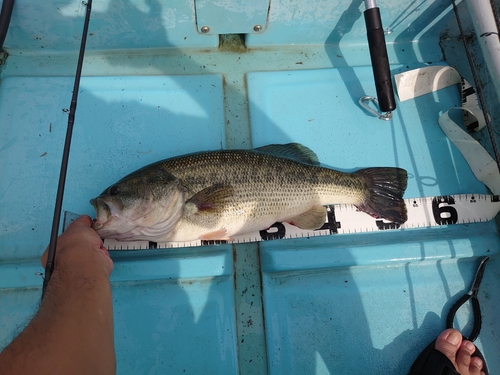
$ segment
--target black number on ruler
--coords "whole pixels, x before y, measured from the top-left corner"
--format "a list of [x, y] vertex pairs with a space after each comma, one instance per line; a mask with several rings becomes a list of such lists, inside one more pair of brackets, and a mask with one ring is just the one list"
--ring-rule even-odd
[[464, 105], [467, 101], [467, 97], [476, 93], [473, 87], [471, 86], [467, 88], [465, 88], [465, 83], [463, 79], [462, 80], [462, 103], [464, 103]]
[[[281, 223], [277, 222], [278, 223], [274, 223], [271, 227], [266, 230], [261, 230], [259, 233], [263, 241], [264, 240], [269, 240], [280, 239], [284, 238], [286, 234], [286, 230], [285, 226]], [[269, 231], [272, 230], [271, 232]]]
[[379, 230], [385, 230], [394, 229], [398, 229], [400, 226], [400, 224], [397, 224], [393, 222], [385, 222], [382, 220], [376, 220], [376, 225]]
[[201, 242], [202, 246], [213, 245], [227, 244], [229, 242], [225, 240], [202, 240]]
[[437, 224], [441, 225], [452, 224], [457, 223], [458, 219], [458, 214], [455, 208], [450, 205], [456, 204], [454, 198], [450, 196], [439, 196], [433, 198], [432, 203], [432, 209], [434, 218]]
[[327, 212], [327, 221], [321, 228], [315, 229], [318, 230], [329, 230], [330, 234], [338, 234], [338, 229], [342, 227], [341, 226], [340, 222], [336, 221], [335, 214], [335, 210], [334, 206], [330, 205], [326, 206]]

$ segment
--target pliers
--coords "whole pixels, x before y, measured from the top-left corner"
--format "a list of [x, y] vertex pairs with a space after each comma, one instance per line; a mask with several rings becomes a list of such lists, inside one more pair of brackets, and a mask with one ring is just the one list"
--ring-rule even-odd
[[453, 328], [453, 323], [456, 312], [462, 305], [470, 299], [473, 310], [473, 328], [469, 337], [463, 337], [466, 339], [473, 342], [478, 336], [480, 332], [482, 321], [479, 302], [477, 296], [479, 289], [479, 287], [483, 277], [486, 263], [490, 258], [486, 256], [480, 259], [481, 260], [475, 275], [471, 289], [456, 302], [455, 303], [450, 310], [447, 316], [446, 323], [446, 328]]

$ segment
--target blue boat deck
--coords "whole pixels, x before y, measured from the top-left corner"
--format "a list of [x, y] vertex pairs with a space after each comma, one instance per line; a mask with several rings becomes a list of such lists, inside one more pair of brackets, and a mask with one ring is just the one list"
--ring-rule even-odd
[[[267, 20], [260, 32], [249, 30], [243, 47], [230, 37], [221, 45], [217, 34], [199, 32], [193, 1], [118, 1], [94, 3], [76, 115], [63, 210], [93, 216], [94, 212], [88, 201], [121, 177], [153, 161], [196, 151], [258, 147], [272, 143], [300, 142], [315, 151], [323, 164], [344, 171], [376, 166], [395, 166], [407, 169], [409, 177], [405, 199], [456, 194], [488, 194], [486, 187], [476, 179], [464, 158], [442, 132], [437, 121], [441, 113], [461, 104], [461, 91], [453, 86], [398, 104], [391, 121], [381, 121], [362, 110], [357, 99], [375, 92], [362, 12], [363, 1], [272, 1]], [[112, 277], [118, 374], [326, 374], [406, 374], [419, 352], [445, 328], [446, 314], [453, 303], [470, 287], [480, 256], [490, 256], [479, 294], [484, 325], [476, 343], [486, 358], [491, 375], [499, 371], [500, 241], [495, 220], [489, 222], [214, 246], [111, 252], [115, 265]], [[84, 11], [80, 1], [54, 0], [45, 2], [17, 0], [5, 48], [9, 52], [0, 69], [0, 349], [19, 332], [36, 309], [41, 295], [40, 256], [48, 244], [67, 119], [64, 109], [69, 107]], [[382, 11], [392, 75], [418, 67], [453, 64], [469, 81], [470, 72], [464, 67], [452, 9], [446, 1], [402, 2], [378, 1]], [[471, 308], [466, 305], [457, 314], [456, 325], [466, 334], [471, 328]], [[244, 6], [248, 18], [261, 2]], [[497, 109], [491, 109], [493, 123], [498, 122]]]

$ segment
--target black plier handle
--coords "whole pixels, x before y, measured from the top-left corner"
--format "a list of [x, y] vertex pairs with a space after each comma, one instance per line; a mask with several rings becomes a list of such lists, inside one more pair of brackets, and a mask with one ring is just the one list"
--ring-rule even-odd
[[470, 299], [472, 304], [473, 312], [473, 328], [471, 334], [467, 337], [463, 336], [470, 341], [474, 341], [478, 337], [481, 328], [482, 320], [479, 302], [477, 298], [477, 294], [479, 290], [479, 287], [483, 277], [486, 262], [490, 259], [486, 256], [480, 259], [481, 260], [475, 275], [470, 291], [461, 297], [452, 307], [449, 312], [447, 316], [446, 323], [446, 328], [453, 328], [453, 323], [455, 315], [458, 309], [466, 302]]

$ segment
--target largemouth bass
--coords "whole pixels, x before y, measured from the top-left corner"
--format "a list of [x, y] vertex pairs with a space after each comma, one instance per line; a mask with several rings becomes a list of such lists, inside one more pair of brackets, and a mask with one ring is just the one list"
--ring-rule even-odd
[[90, 201], [97, 212], [93, 227], [102, 238], [112, 238], [121, 241], [143, 240], [154, 241], [228, 240], [233, 236], [266, 229], [276, 222], [287, 222], [304, 229], [318, 229], [324, 224], [326, 215], [325, 205], [346, 203], [356, 205], [358, 209], [374, 217], [381, 218], [400, 224], [407, 220], [406, 206], [402, 198], [407, 185], [407, 174], [404, 169], [387, 167], [362, 169], [352, 173], [345, 173], [322, 167], [313, 151], [299, 144], [293, 143], [282, 145], [270, 145], [251, 150], [222, 150], [197, 153], [168, 159], [151, 164], [128, 175], [102, 192], [98, 197]]

